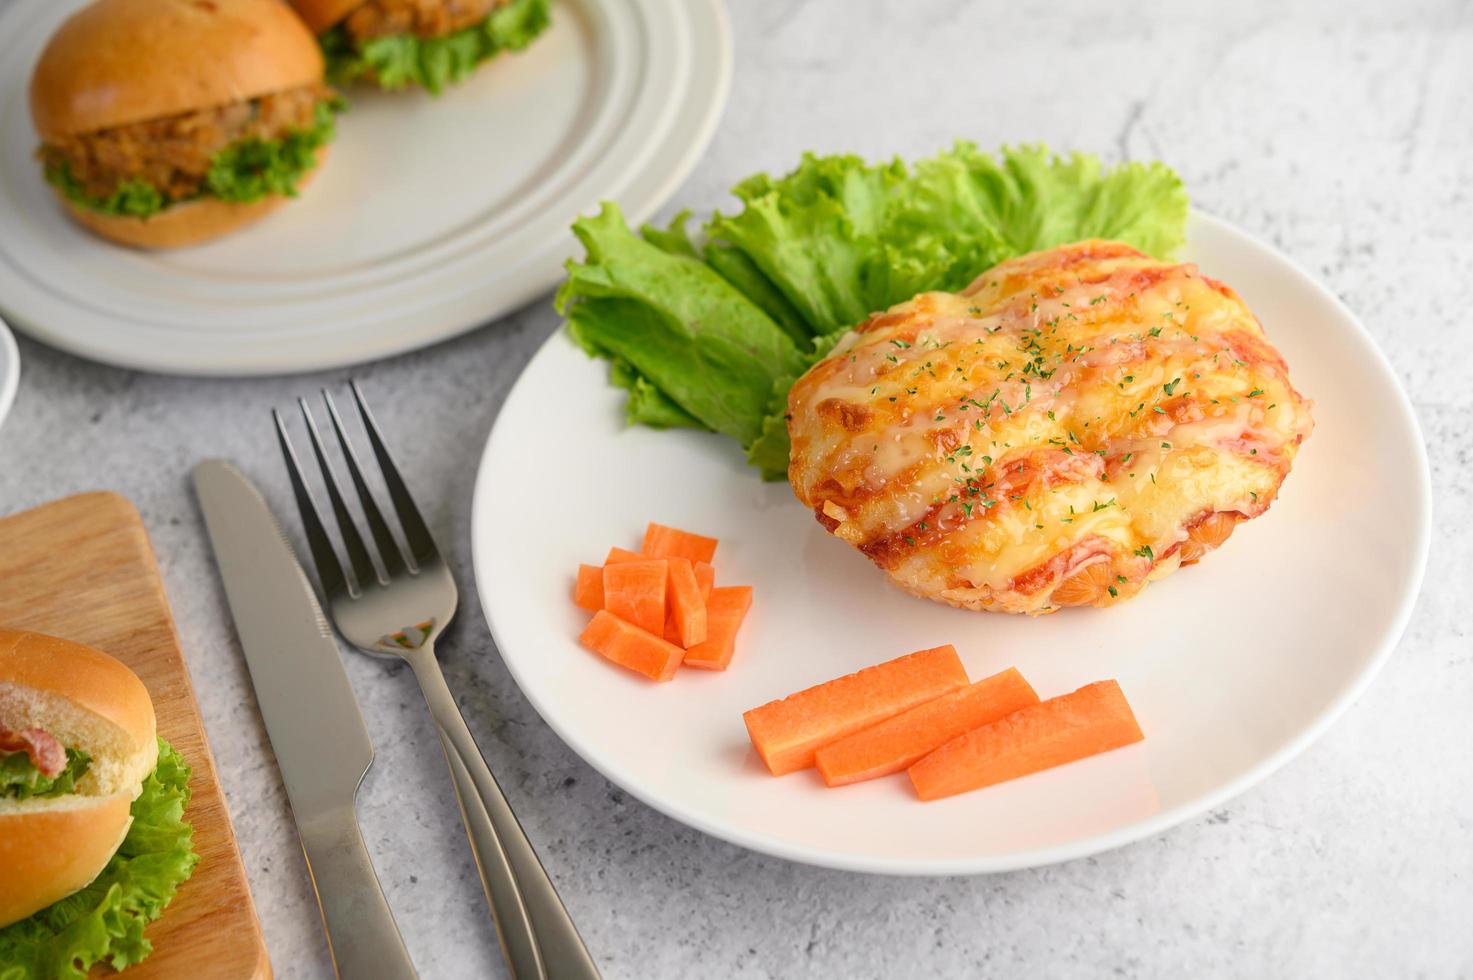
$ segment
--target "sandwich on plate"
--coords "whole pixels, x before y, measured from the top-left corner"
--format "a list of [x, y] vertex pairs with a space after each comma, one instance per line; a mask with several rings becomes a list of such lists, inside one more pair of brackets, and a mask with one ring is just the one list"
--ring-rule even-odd
[[143, 935], [145, 924], [157, 918], [199, 860], [191, 848], [191, 829], [181, 818], [189, 797], [187, 768], [172, 748], [157, 738], [153, 702], [139, 678], [118, 660], [90, 647], [41, 634], [0, 628], [0, 974], [8, 979], [64, 976], [104, 960], [119, 970], [145, 957], [152, 948]]
[[324, 62], [315, 40], [291, 10], [276, 0], [97, 0], [65, 21], [43, 51], [33, 72], [29, 93], [31, 116], [41, 144], [37, 153], [47, 179], [68, 211], [81, 225], [110, 240], [141, 247], [181, 247], [214, 238], [261, 218], [297, 194], [317, 168], [334, 133], [334, 116], [342, 104], [323, 80]]
[[549, 24], [549, 0], [290, 0], [310, 29], [319, 36], [327, 60], [329, 80], [339, 85], [362, 79], [390, 91], [416, 85], [438, 95], [446, 85], [463, 81], [484, 63], [503, 51], [524, 49]]

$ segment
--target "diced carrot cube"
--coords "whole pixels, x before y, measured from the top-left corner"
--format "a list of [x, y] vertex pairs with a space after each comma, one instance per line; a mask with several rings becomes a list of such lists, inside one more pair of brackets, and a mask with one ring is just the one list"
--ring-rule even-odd
[[673, 677], [683, 659], [684, 651], [663, 639], [622, 620], [607, 610], [598, 610], [579, 638], [582, 644], [613, 662], [657, 681], [665, 681]]
[[703, 600], [708, 598], [715, 583], [715, 570], [712, 564], [702, 561], [693, 562], [693, 570], [699, 586]]
[[669, 527], [652, 522], [648, 525], [641, 550], [645, 554], [652, 557], [683, 557], [693, 561], [711, 562], [718, 543], [716, 539]]
[[651, 556], [617, 547], [612, 547], [606, 556], [605, 565], [628, 562], [648, 560], [655, 556]]
[[815, 763], [827, 786], [840, 786], [899, 772], [941, 745], [958, 736], [1040, 701], [1034, 690], [1014, 667], [936, 698], [816, 750]]
[[707, 639], [708, 623], [706, 600], [702, 597], [690, 560], [679, 557], [667, 558], [669, 575], [668, 592], [669, 615], [675, 626], [680, 647], [687, 649]]
[[743, 714], [753, 745], [773, 775], [783, 775], [812, 765], [817, 748], [968, 684], [967, 674], [953, 646], [948, 645], [920, 651], [811, 687]]
[[729, 586], [712, 589], [706, 603], [706, 639], [688, 648], [684, 660], [684, 666], [723, 671], [729, 665], [734, 652], [736, 636], [752, 602], [752, 586]]
[[934, 800], [1024, 776], [1141, 741], [1144, 736], [1116, 680], [1093, 683], [1068, 694], [1025, 708], [947, 742], [913, 764], [907, 771], [921, 800]]
[[602, 609], [604, 605], [603, 570], [600, 566], [580, 564], [578, 571], [574, 594], [575, 604], [581, 608], [591, 611]]
[[657, 636], [662, 635], [666, 617], [666, 601], [668, 574], [668, 562], [662, 559], [612, 563], [605, 566], [603, 572], [604, 606], [613, 615]]

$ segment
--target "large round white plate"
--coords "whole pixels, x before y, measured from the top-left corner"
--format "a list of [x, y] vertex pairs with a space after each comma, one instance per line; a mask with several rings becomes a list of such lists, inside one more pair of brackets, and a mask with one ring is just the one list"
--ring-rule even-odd
[[[1394, 648], [1419, 589], [1430, 532], [1429, 471], [1414, 415], [1390, 368], [1356, 319], [1328, 292], [1278, 253], [1217, 220], [1194, 214], [1185, 256], [1241, 292], [1290, 363], [1294, 382], [1315, 404], [1316, 427], [1270, 513], [1242, 527], [1221, 551], [1111, 610], [1072, 610], [1034, 619], [960, 611], [902, 594], [852, 548], [824, 533], [784, 484], [763, 484], [722, 436], [624, 427], [620, 393], [607, 386], [605, 365], [588, 359], [561, 334], [550, 339], [511, 392], [485, 450], [473, 504], [474, 558], [479, 590], [499, 650], [529, 700], [567, 743], [613, 782], [682, 822], [741, 845], [791, 859], [853, 870], [914, 874], [953, 874], [1016, 869], [1087, 855], [1159, 832], [1244, 790], [1302, 751], [1359, 694]], [[954, 643], [974, 679], [1016, 664], [1045, 698], [1102, 678], [1119, 678], [1148, 737], [1139, 745], [963, 796], [923, 805], [901, 776], [831, 791], [810, 771], [773, 779], [748, 747], [742, 711], [859, 667], [946, 642]], [[599, 562], [608, 545], [635, 546], [648, 519], [719, 536], [718, 580], [755, 586], [755, 603], [726, 673], [684, 672], [658, 686], [604, 662], [575, 642], [587, 616], [571, 604], [571, 579], [579, 562]]]
[[494, 319], [544, 292], [559, 278], [561, 261], [573, 251], [568, 225], [603, 199], [618, 200], [631, 220], [644, 220], [678, 186], [706, 146], [726, 98], [731, 64], [730, 33], [721, 0], [564, 0], [554, 5], [552, 27], [524, 52], [503, 56], [437, 100], [418, 92], [380, 93], [355, 87], [326, 164], [298, 200], [257, 225], [218, 242], [171, 253], [146, 253], [115, 247], [89, 236], [65, 218], [39, 173], [25, 95], [32, 66], [47, 37], [80, 0], [59, 3], [13, 3], [0, 10], [0, 304], [18, 327], [57, 347], [122, 366], [189, 374], [255, 374], [303, 371], [359, 362], [426, 345]]

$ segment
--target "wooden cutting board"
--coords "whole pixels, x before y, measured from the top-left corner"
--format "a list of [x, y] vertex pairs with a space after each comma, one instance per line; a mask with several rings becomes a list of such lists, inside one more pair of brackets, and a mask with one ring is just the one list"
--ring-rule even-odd
[[[138, 512], [124, 497], [100, 491], [71, 497], [0, 519], [0, 625], [47, 633], [97, 647], [125, 663], [143, 680], [153, 700], [160, 735], [171, 743], [192, 768], [192, 798], [185, 815], [194, 828], [194, 846], [202, 859], [162, 916], [144, 932], [155, 948], [149, 958], [121, 975], [129, 980], [157, 978], [200, 980], [254, 980], [272, 975], [255, 909], [150, 542]], [[99, 966], [92, 976], [118, 975]]]

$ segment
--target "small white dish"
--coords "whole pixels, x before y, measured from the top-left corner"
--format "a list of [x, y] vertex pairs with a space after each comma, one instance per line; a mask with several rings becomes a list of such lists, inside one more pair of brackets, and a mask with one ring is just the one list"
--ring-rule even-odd
[[721, 0], [562, 0], [554, 5], [552, 26], [524, 52], [504, 55], [436, 100], [419, 91], [386, 94], [355, 86], [326, 164], [300, 198], [260, 223], [219, 241], [180, 251], [149, 253], [114, 246], [86, 234], [63, 214], [32, 155], [37, 141], [25, 99], [32, 65], [52, 31], [82, 0], [59, 3], [16, 3], [0, 8], [0, 304], [17, 327], [56, 347], [120, 366], [180, 374], [266, 374], [313, 370], [370, 360], [430, 344], [498, 318], [546, 291], [560, 278], [562, 261], [575, 250], [567, 227], [603, 199], [618, 200], [632, 221], [645, 220], [683, 180], [708, 143], [725, 101], [731, 70], [731, 35]]
[[19, 381], [19, 352], [14, 338], [2, 318], [0, 320], [0, 425], [3, 425], [17, 393]]
[[[1295, 385], [1315, 402], [1316, 427], [1269, 514], [1242, 526], [1223, 549], [1112, 610], [1071, 610], [1035, 619], [961, 611], [901, 594], [860, 554], [823, 532], [784, 484], [764, 484], [722, 436], [625, 427], [621, 392], [607, 385], [607, 365], [586, 358], [561, 332], [546, 343], [508, 397], [483, 455], [473, 503], [473, 554], [479, 593], [501, 655], [532, 704], [575, 752], [627, 791], [684, 823], [743, 846], [790, 859], [857, 871], [940, 875], [1010, 870], [1084, 856], [1155, 834], [1241, 792], [1277, 769], [1319, 736], [1367, 685], [1401, 636], [1420, 586], [1430, 535], [1430, 479], [1424, 448], [1408, 399], [1367, 332], [1333, 295], [1277, 252], [1216, 219], [1194, 213], [1185, 256], [1242, 293], [1290, 364]], [[854, 669], [945, 642], [955, 643], [973, 679], [1016, 665], [1045, 698], [1102, 678], [1119, 678], [1148, 737], [1142, 744], [938, 803], [918, 803], [903, 775], [829, 791], [812, 771], [769, 777], [748, 744], [742, 711]], [[755, 586], [755, 602], [728, 672], [682, 671], [671, 683], [654, 684], [602, 661], [575, 641], [588, 616], [570, 601], [577, 563], [599, 562], [609, 545], [636, 547], [649, 519], [718, 536], [718, 581]]]

